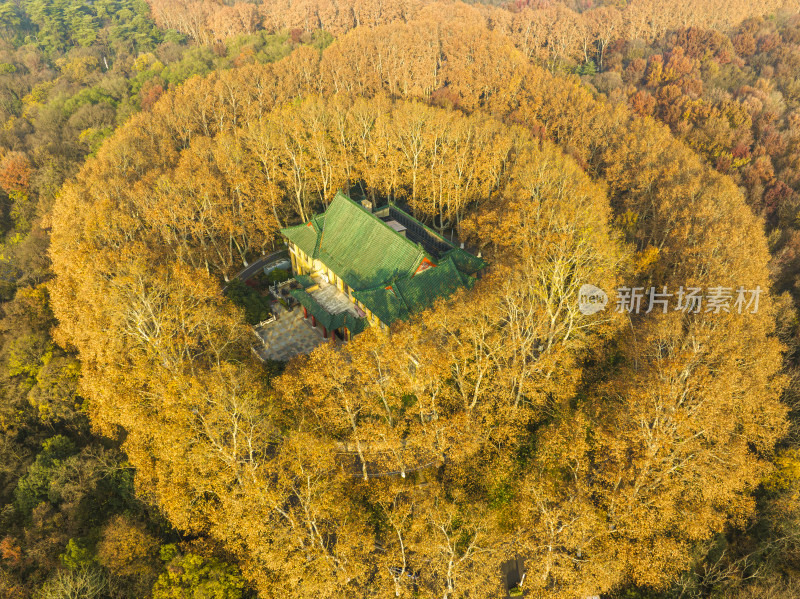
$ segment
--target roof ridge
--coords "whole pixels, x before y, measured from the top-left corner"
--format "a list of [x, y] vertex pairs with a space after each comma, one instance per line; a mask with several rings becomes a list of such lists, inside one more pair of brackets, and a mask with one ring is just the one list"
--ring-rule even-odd
[[426, 225], [421, 221], [416, 218], [404, 210], [397, 204], [390, 201], [388, 204], [396, 210], [420, 225], [422, 227], [428, 232], [432, 234], [445, 243], [453, 249], [458, 249], [452, 242], [448, 240], [442, 235]]
[[391, 286], [392, 290], [398, 298], [402, 304], [406, 311], [410, 312], [409, 304], [406, 297], [403, 294], [398, 283], [402, 280], [410, 279], [413, 278], [413, 275], [408, 275], [400, 279], [397, 277], [393, 277], [391, 281]]
[[[366, 288], [357, 290], [354, 290], [354, 292], [359, 293], [366, 293], [375, 291], [386, 290], [389, 286], [394, 287], [398, 279], [397, 277], [393, 277], [384, 282], [371, 287]], [[412, 278], [407, 276], [403, 278]]]

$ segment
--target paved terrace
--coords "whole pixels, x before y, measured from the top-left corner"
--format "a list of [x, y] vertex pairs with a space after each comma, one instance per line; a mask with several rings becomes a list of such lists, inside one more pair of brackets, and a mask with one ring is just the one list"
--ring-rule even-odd
[[298, 307], [290, 311], [279, 304], [275, 304], [273, 309], [276, 314], [276, 320], [255, 330], [256, 335], [261, 339], [262, 344], [256, 344], [254, 351], [264, 360], [286, 361], [299, 354], [306, 354], [325, 341], [322, 337], [321, 332], [311, 327], [311, 323], [304, 320], [302, 308]]

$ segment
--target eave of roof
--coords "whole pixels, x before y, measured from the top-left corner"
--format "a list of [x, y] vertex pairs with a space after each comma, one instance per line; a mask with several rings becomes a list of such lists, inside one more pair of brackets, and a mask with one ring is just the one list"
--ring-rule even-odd
[[313, 218], [306, 223], [293, 226], [281, 229], [281, 234], [290, 241], [307, 255], [313, 258], [316, 258], [320, 229], [316, 220]]
[[312, 295], [301, 289], [292, 289], [289, 293], [309, 311], [321, 325], [325, 327], [329, 332], [343, 327], [347, 328], [353, 335], [357, 334], [367, 328], [370, 325], [366, 318], [359, 318], [347, 312], [342, 312], [335, 314], [331, 314], [325, 310], [325, 308], [318, 303]]
[[488, 265], [486, 261], [462, 249], [454, 247], [453, 249], [448, 251], [442, 255], [442, 259], [452, 259], [458, 269], [470, 275], [473, 275]]
[[366, 307], [383, 323], [390, 324], [398, 319], [404, 319], [408, 317], [408, 310], [404, 301], [391, 286], [380, 286], [375, 288], [366, 290], [354, 291], [353, 296]]
[[428, 308], [438, 299], [452, 294], [465, 285], [465, 281], [452, 260], [448, 258], [440, 261], [438, 265], [408, 278], [397, 281], [395, 285], [403, 299], [409, 312], [414, 312]]

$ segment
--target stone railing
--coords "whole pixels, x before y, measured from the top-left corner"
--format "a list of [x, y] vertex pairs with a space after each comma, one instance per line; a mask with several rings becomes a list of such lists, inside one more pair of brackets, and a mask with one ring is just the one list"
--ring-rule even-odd
[[265, 320], [260, 322], [252, 327], [256, 329], [260, 328], [277, 320], [277, 316], [273, 313], [270, 317]]

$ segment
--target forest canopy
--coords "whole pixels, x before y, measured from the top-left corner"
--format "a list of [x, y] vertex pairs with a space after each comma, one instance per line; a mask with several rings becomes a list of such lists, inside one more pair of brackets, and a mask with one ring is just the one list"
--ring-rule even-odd
[[[533, 64], [512, 37], [481, 19], [484, 9], [451, 4], [421, 10], [406, 21], [351, 30], [323, 51], [302, 46], [281, 61], [192, 78], [123, 125], [60, 192], [52, 213], [53, 306], [59, 343], [77, 349], [82, 365], [80, 387], [94, 424], [107, 435], [123, 437], [139, 492], [159, 505], [174, 526], [189, 534], [206, 535], [236, 557], [244, 575], [262, 596], [289, 597], [297, 588], [318, 597], [407, 596], [486, 596], [500, 592], [499, 565], [518, 554], [527, 562], [527, 588], [538, 596], [586, 596], [632, 584], [662, 588], [691, 564], [695, 546], [754, 513], [753, 491], [770, 472], [773, 447], [786, 430], [781, 345], [774, 334], [776, 303], [766, 292], [757, 313], [580, 314], [576, 305], [580, 284], [769, 288], [768, 248], [762, 225], [735, 184], [652, 119], [593, 95], [578, 79], [561, 77]], [[402, 201], [424, 223], [452, 229], [493, 264], [476, 286], [393, 328], [390, 339], [371, 329], [341, 348], [322, 347], [289, 363], [281, 376], [270, 376], [250, 358], [245, 316], [222, 295], [222, 285], [249, 260], [272, 247], [278, 227], [321, 211], [337, 189], [359, 188], [372, 197]], [[341, 458], [342, 449], [359, 456], [355, 468]]]

